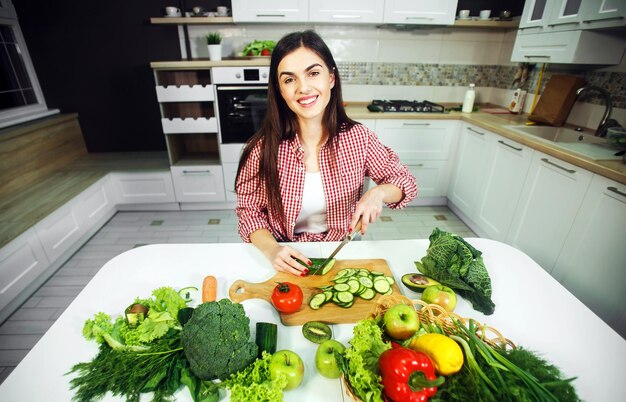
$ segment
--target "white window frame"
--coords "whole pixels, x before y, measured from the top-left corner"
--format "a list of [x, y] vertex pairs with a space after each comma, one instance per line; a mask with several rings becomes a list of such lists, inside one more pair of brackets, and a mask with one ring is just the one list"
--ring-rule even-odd
[[10, 0], [0, 0], [0, 25], [8, 26], [12, 29], [24, 63], [25, 68], [36, 96], [37, 103], [8, 109], [0, 110], [0, 128], [9, 126], [40, 118], [54, 114], [59, 113], [59, 109], [48, 109], [34, 68], [27, 48], [25, 40], [21, 31], [15, 10]]

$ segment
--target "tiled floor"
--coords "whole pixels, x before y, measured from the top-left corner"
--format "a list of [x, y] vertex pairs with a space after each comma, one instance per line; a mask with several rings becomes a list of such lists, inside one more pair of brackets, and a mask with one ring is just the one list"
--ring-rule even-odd
[[[233, 211], [187, 211], [183, 212], [119, 212], [73, 256], [7, 320], [0, 327], [0, 384], [4, 380], [104, 264], [115, 256], [140, 245], [159, 243], [223, 243], [242, 242], [237, 233], [237, 219]], [[410, 207], [402, 210], [384, 210], [380, 220], [370, 227], [363, 240], [427, 238], [435, 226], [465, 237], [475, 237], [474, 233], [446, 207]]]

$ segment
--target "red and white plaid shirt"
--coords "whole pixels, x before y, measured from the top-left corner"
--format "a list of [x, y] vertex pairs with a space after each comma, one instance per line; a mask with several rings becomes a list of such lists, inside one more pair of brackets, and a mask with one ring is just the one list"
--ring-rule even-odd
[[239, 218], [239, 234], [245, 242], [250, 242], [250, 234], [259, 229], [267, 228], [278, 241], [339, 241], [347, 234], [349, 224], [357, 203], [361, 196], [365, 177], [369, 176], [377, 184], [391, 183], [403, 191], [404, 196], [400, 202], [387, 204], [391, 208], [404, 208], [417, 194], [417, 183], [405, 165], [401, 164], [396, 153], [381, 143], [375, 133], [362, 125], [356, 124], [349, 130], [340, 133], [335, 140], [335, 152], [336, 168], [328, 145], [324, 143], [319, 152], [319, 163], [326, 202], [328, 231], [324, 233], [304, 233], [294, 234], [294, 226], [301, 209], [306, 170], [303, 158], [304, 153], [298, 135], [294, 140], [282, 142], [279, 147], [278, 158], [278, 168], [280, 189], [286, 222], [286, 233], [283, 229], [278, 217], [268, 211], [268, 202], [264, 185], [258, 186], [258, 179], [253, 178], [258, 169], [260, 150], [258, 145], [251, 153], [247, 164], [243, 167], [236, 187], [238, 191], [236, 211]]

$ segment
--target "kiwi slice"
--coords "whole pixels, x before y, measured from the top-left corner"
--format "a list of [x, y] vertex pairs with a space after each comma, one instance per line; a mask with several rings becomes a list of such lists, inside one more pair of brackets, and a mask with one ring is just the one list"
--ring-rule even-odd
[[332, 331], [330, 327], [326, 324], [322, 322], [316, 321], [309, 321], [303, 325], [302, 330], [304, 337], [312, 342], [319, 344], [323, 342], [332, 338]]

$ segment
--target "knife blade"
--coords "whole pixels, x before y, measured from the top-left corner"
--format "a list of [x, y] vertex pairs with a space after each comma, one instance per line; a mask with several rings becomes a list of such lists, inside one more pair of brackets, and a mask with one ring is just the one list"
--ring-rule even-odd
[[355, 235], [360, 231], [361, 227], [361, 221], [360, 218], [354, 230], [345, 237], [344, 238], [337, 247], [324, 262], [317, 267], [312, 273], [309, 273], [309, 275], [314, 275], [323, 267], [336, 256], [339, 251], [354, 238]]

